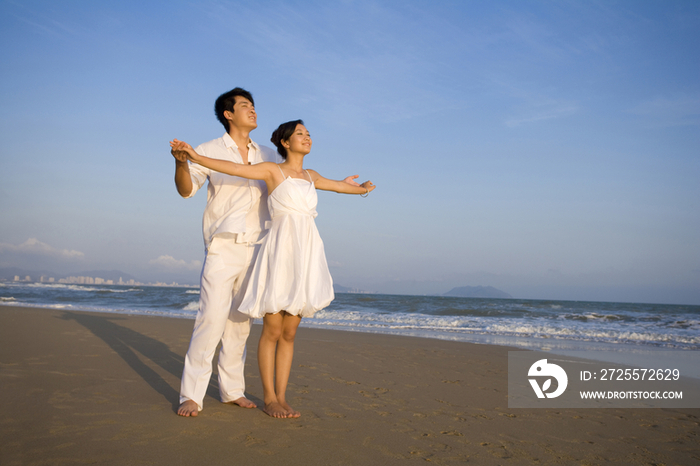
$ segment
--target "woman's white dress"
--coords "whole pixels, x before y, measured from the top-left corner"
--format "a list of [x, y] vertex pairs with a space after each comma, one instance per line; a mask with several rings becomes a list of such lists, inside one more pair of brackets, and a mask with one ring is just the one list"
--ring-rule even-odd
[[322, 240], [315, 224], [317, 197], [315, 185], [309, 180], [286, 177], [268, 197], [268, 207], [272, 219], [270, 228], [262, 243], [239, 311], [255, 318], [263, 317], [266, 313], [276, 313], [283, 310], [291, 314], [310, 318], [315, 312], [328, 306], [334, 298], [333, 285], [326, 259]]

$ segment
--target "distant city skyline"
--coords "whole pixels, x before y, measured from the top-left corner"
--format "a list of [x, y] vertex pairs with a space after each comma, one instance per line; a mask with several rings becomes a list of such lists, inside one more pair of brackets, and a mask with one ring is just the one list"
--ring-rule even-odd
[[[100, 285], [144, 286], [169, 286], [192, 287], [196, 285], [182, 284], [175, 282], [170, 283], [160, 282], [143, 282], [133, 279], [129, 279], [125, 281], [120, 278], [119, 280], [106, 279], [95, 276], [71, 276], [63, 278], [48, 277], [40, 274], [38, 279], [32, 278], [32, 275], [26, 275], [22, 277], [19, 275], [15, 275], [12, 281], [17, 282], [42, 283], [53, 284], [53, 283], [62, 284], [77, 284]], [[10, 280], [4, 280], [0, 279], [0, 282]]]

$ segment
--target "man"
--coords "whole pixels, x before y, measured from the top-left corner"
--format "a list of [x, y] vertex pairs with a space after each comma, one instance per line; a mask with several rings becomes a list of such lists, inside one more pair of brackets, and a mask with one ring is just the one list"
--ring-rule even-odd
[[[208, 198], [203, 217], [203, 231], [206, 254], [200, 282], [200, 305], [185, 362], [181, 384], [179, 416], [196, 416], [203, 407], [203, 400], [211, 377], [213, 357], [218, 344], [222, 343], [218, 363], [220, 396], [223, 403], [233, 403], [246, 408], [254, 408], [255, 404], [244, 397], [245, 384], [244, 379], [245, 347], [252, 320], [236, 311], [242, 297], [238, 290], [245, 290], [246, 280], [258, 248], [256, 244], [263, 235], [265, 221], [269, 219], [266, 204], [267, 192], [264, 182], [239, 178], [211, 171], [199, 165], [188, 163], [183, 154], [173, 152], [176, 162], [175, 182], [179, 194], [185, 198], [191, 197], [208, 181]], [[249, 133], [257, 127], [257, 119], [252, 94], [242, 89], [236, 88], [218, 97], [215, 104], [215, 111], [218, 119], [226, 129], [224, 136], [196, 147], [197, 152], [206, 156], [246, 164], [278, 160], [271, 149], [259, 146], [249, 138]]]
[[[238, 311], [259, 247], [259, 242], [265, 234], [265, 224], [270, 218], [267, 208], [267, 189], [264, 181], [249, 180], [216, 172], [188, 161], [184, 152], [172, 151], [176, 164], [175, 181], [178, 192], [184, 198], [192, 197], [208, 180], [208, 198], [203, 217], [203, 232], [206, 254], [200, 281], [200, 303], [189, 348], [186, 356], [181, 384], [179, 416], [197, 416], [203, 407], [203, 400], [211, 377], [213, 357], [218, 344], [222, 343], [218, 361], [220, 401], [254, 409], [256, 404], [244, 397], [245, 386], [244, 371], [247, 339], [253, 320]], [[236, 88], [216, 98], [215, 111], [218, 119], [227, 130], [223, 137], [204, 143], [195, 149], [198, 153], [209, 157], [247, 164], [253, 164], [265, 161], [280, 162], [273, 149], [258, 145], [250, 139], [249, 133], [257, 127], [257, 116], [252, 95], [241, 88]], [[346, 178], [345, 182], [358, 186], [353, 176]]]

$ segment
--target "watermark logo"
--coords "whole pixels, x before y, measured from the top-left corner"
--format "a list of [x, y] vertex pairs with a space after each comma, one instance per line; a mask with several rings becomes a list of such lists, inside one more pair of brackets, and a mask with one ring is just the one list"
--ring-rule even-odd
[[[561, 395], [565, 391], [568, 384], [568, 378], [566, 372], [559, 365], [548, 363], [546, 359], [542, 359], [535, 362], [530, 368], [528, 372], [528, 377], [547, 377], [541, 387], [536, 379], [530, 378], [528, 380], [538, 398], [555, 398]], [[550, 393], [546, 392], [551, 388], [552, 382], [553, 377], [557, 382], [556, 390]]]
[[614, 352], [592, 349], [581, 351], [566, 351], [566, 355], [557, 355], [551, 352], [518, 350], [508, 352], [508, 408], [700, 408], [700, 351], [652, 349], [635, 349], [634, 352]]

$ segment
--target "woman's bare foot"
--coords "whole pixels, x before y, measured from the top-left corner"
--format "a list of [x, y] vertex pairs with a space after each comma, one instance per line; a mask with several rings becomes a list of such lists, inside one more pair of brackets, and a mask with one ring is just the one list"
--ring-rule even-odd
[[266, 403], [263, 411], [267, 414], [272, 417], [279, 418], [285, 418], [289, 417], [287, 410], [280, 405], [277, 401], [273, 401], [275, 402]]
[[237, 399], [230, 402], [228, 403], [235, 404], [241, 407], [250, 409], [251, 408], [255, 408], [258, 406], [253, 402], [244, 397], [241, 397]]
[[180, 404], [178, 409], [177, 414], [184, 417], [196, 417], [199, 412], [199, 408], [196, 402], [191, 400], [187, 400]]
[[301, 415], [301, 413], [295, 410], [285, 402], [279, 402], [283, 409], [284, 408], [288, 415], [287, 417], [292, 418], [299, 418]]

